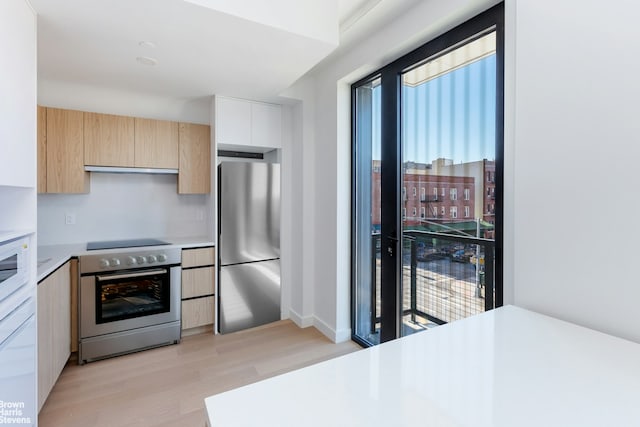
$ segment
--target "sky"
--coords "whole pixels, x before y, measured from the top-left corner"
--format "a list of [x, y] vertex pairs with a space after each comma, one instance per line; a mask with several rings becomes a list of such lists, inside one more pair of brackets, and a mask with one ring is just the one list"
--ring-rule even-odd
[[[403, 161], [411, 161], [421, 163], [428, 163], [437, 158], [451, 159], [456, 163], [485, 159], [495, 160], [495, 84], [496, 58], [495, 54], [415, 87], [403, 86], [402, 93], [402, 125]], [[381, 85], [373, 89], [373, 160], [380, 160], [380, 105]]]

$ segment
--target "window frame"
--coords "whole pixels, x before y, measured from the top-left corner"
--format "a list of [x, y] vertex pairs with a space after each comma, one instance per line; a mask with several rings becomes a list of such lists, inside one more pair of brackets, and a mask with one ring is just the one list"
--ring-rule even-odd
[[[462, 44], [495, 30], [496, 34], [496, 49], [495, 170], [487, 177], [495, 187], [495, 197], [492, 201], [494, 223], [495, 265], [494, 285], [495, 307], [502, 307], [504, 294], [503, 288], [504, 178], [504, 69], [505, 39], [504, 3], [499, 3], [377, 70], [352, 84], [352, 167], [352, 231], [357, 223], [355, 204], [356, 195], [355, 174], [357, 162], [355, 94], [358, 87], [377, 78], [381, 78], [382, 92], [381, 96], [382, 122], [381, 136], [382, 142], [382, 155], [386, 163], [380, 168], [384, 186], [380, 202], [385, 216], [381, 218], [381, 237], [384, 247], [390, 247], [401, 240], [394, 233], [402, 229], [402, 219], [406, 217], [406, 208], [402, 207], [408, 196], [401, 180], [403, 162], [401, 150], [400, 128], [401, 106], [400, 83], [394, 91], [392, 82], [399, 82], [401, 73], [439, 56]], [[398, 330], [398, 320], [388, 321], [402, 304], [397, 304], [398, 298], [397, 291], [386, 285], [381, 290], [382, 312], [387, 318], [387, 331], [383, 325], [381, 330], [380, 343], [393, 338], [393, 329]], [[381, 269], [381, 283], [401, 283], [402, 268], [397, 256], [395, 261], [390, 260], [394, 252], [390, 250], [381, 252], [382, 265], [396, 266], [387, 270]], [[352, 261], [352, 296], [356, 285], [354, 265]], [[356, 241], [352, 238], [352, 260], [356, 260]], [[355, 301], [352, 297], [352, 325], [355, 325]], [[446, 200], [444, 187], [442, 187], [442, 201]], [[363, 343], [355, 334], [351, 336], [357, 342]], [[436, 201], [440, 201], [435, 187]], [[442, 204], [443, 218], [446, 209]], [[385, 195], [391, 187], [392, 191]]]

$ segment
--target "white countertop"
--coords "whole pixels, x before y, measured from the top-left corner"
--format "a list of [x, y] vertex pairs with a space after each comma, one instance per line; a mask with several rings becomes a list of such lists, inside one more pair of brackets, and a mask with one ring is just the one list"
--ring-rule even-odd
[[640, 426], [640, 345], [513, 306], [509, 306], [400, 339], [204, 399], [211, 427], [244, 426], [453, 426], [460, 427], [595, 426]]
[[[38, 246], [37, 251], [38, 266], [37, 271], [37, 281], [39, 282], [66, 262], [72, 257], [82, 256], [87, 254], [110, 253], [122, 252], [124, 249], [95, 250], [86, 251], [86, 243], [78, 243], [76, 244], [64, 244], [56, 245]], [[171, 243], [168, 245], [163, 245], [164, 248], [174, 247], [183, 248], [191, 248], [209, 246], [214, 246], [213, 242], [209, 237], [201, 236], [185, 237], [163, 238], [160, 239]]]
[[34, 233], [34, 230], [31, 230], [23, 229], [21, 230], [0, 230], [0, 242], [3, 242]]

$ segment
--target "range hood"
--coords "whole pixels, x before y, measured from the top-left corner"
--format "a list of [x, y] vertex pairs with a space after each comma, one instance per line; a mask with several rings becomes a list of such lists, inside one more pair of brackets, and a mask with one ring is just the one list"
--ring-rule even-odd
[[85, 171], [91, 172], [114, 173], [132, 173], [155, 174], [178, 174], [178, 169], [152, 168], [125, 167], [117, 167], [95, 166], [85, 166]]

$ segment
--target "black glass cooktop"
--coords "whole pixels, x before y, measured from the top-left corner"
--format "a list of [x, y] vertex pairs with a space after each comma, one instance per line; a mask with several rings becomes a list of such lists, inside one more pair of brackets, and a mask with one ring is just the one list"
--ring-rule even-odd
[[150, 246], [163, 245], [167, 245], [171, 243], [162, 240], [147, 238], [143, 239], [120, 240], [110, 241], [105, 241], [91, 242], [87, 243], [87, 250], [111, 249], [122, 248], [128, 248]]

